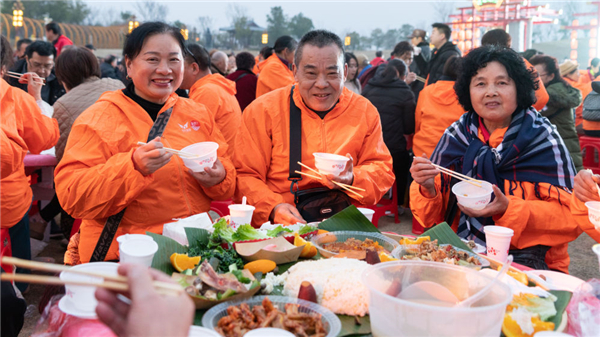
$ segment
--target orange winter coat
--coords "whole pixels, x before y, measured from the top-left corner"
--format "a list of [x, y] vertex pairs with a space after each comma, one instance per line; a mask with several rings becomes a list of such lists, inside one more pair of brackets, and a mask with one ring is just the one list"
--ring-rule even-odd
[[420, 93], [415, 112], [415, 133], [413, 139], [413, 153], [417, 156], [421, 156], [424, 152], [429, 159], [444, 132], [449, 126], [460, 118], [465, 112], [459, 102], [453, 87], [455, 81], [439, 81], [431, 85], [425, 87]]
[[234, 140], [239, 131], [242, 116], [242, 112], [235, 96], [236, 92], [236, 83], [218, 74], [212, 74], [204, 77], [195, 82], [193, 86], [190, 88], [189, 97], [196, 102], [205, 105], [214, 116], [215, 122], [225, 139], [231, 151], [233, 152]]
[[259, 65], [260, 71], [260, 75], [258, 76], [256, 96], [257, 98], [273, 90], [293, 84], [295, 81], [293, 73], [279, 58], [275, 53]]
[[535, 73], [536, 79], [537, 85], [538, 83], [538, 88], [535, 92], [536, 102], [533, 106], [537, 111], [541, 111], [545, 107], [549, 100], [549, 96], [542, 81], [539, 78], [537, 71], [533, 65], [531, 65], [527, 59], [523, 58], [523, 62], [524, 61], [527, 68]]
[[[4, 136], [2, 143], [2, 177], [0, 181], [0, 202], [1, 206], [0, 221], [2, 228], [10, 228], [21, 220], [31, 205], [32, 197], [32, 191], [25, 173], [23, 158], [28, 152], [36, 154], [55, 145], [59, 137], [59, 131], [57, 121], [42, 114], [33, 97], [21, 89], [10, 86], [4, 79], [0, 79], [0, 109], [2, 129], [4, 134], [9, 138], [11, 143], [5, 143]], [[11, 154], [17, 156], [10, 159], [7, 157]]]
[[583, 123], [582, 110], [583, 112], [583, 103], [588, 94], [592, 91], [591, 82], [586, 80], [583, 74], [582, 74], [579, 81], [576, 82], [566, 77], [563, 77], [567, 83], [568, 83], [573, 87], [581, 91], [582, 99], [581, 103], [575, 110], [576, 114], [575, 125], [577, 126]]
[[[227, 154], [227, 145], [210, 114], [204, 106], [173, 94], [168, 99], [159, 114], [173, 106], [173, 112], [161, 138], [165, 147], [180, 149], [191, 144], [204, 141], [214, 141], [220, 144], [218, 155], [226, 170], [226, 177], [223, 182], [210, 188], [202, 187], [188, 171], [179, 157], [173, 156], [169, 163], [152, 174], [145, 177], [135, 169], [132, 157], [139, 141], [146, 142], [153, 122], [147, 112], [119, 90], [106, 93], [93, 105], [81, 114], [72, 127], [63, 158], [56, 169], [55, 178], [57, 195], [62, 206], [73, 217], [83, 219], [80, 231], [79, 255], [82, 262], [88, 262], [108, 217], [127, 207], [115, 237], [129, 233], [162, 232], [163, 225], [172, 219], [185, 217], [210, 210], [210, 200], [225, 200], [232, 197], [235, 187], [236, 172]], [[118, 259], [118, 245], [114, 239], [105, 260]]]
[[600, 232], [596, 230], [594, 225], [589, 221], [588, 210], [584, 203], [577, 198], [573, 192], [570, 208], [572, 214], [575, 221], [581, 230], [585, 232], [597, 242], [600, 243]]
[[[322, 119], [305, 105], [298, 90], [294, 90], [294, 102], [302, 112], [302, 163], [315, 168], [314, 152], [324, 152], [342, 155], [351, 154], [354, 160], [354, 185], [363, 188], [367, 191], [361, 193], [365, 198], [359, 198], [352, 193], [347, 194], [362, 204], [373, 205], [392, 187], [394, 180], [391, 156], [383, 141], [380, 119], [376, 109], [367, 99], [344, 88], [336, 106]], [[236, 143], [235, 164], [238, 171], [238, 179], [235, 198], [239, 200], [246, 195], [248, 199], [248, 203], [256, 207], [253, 217], [253, 226], [258, 226], [267, 221], [274, 207], [281, 203], [294, 204], [294, 195], [290, 192], [289, 169], [289, 109], [291, 84], [257, 99], [246, 108], [243, 115], [243, 124]], [[322, 187], [321, 183], [305, 176], [299, 184], [300, 190], [315, 187]]]
[[[576, 239], [581, 232], [570, 212], [571, 197], [570, 193], [560, 188], [553, 187], [546, 183], [539, 183], [539, 198], [537, 197], [533, 183], [505, 181], [505, 191], [512, 190], [512, 193], [506, 195], [509, 200], [509, 205], [505, 213], [501, 216], [494, 216], [495, 225], [507, 227], [515, 230], [511, 242], [511, 249], [522, 249], [537, 245], [543, 245], [552, 247], [546, 255], [546, 262], [550, 269], [555, 269], [567, 273], [570, 259], [568, 253], [568, 243]], [[440, 193], [441, 183], [439, 174], [435, 179], [436, 196], [432, 198], [425, 197], [420, 190], [420, 185], [415, 182], [411, 183], [410, 198], [410, 203], [413, 216], [426, 228], [445, 221], [444, 217], [451, 191]], [[496, 130], [490, 135], [489, 146], [496, 147], [501, 143], [507, 128]], [[452, 228], [457, 231], [460, 211], [452, 224]], [[480, 140], [485, 141], [480, 131]]]

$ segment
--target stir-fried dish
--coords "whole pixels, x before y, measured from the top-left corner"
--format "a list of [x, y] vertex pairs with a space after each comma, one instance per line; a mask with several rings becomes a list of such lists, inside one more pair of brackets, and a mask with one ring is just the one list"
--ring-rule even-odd
[[437, 240], [431, 241], [423, 241], [418, 247], [418, 249], [410, 249], [407, 255], [402, 256], [402, 260], [419, 260], [440, 262], [457, 265], [481, 265], [481, 262], [476, 257], [469, 255], [466, 251], [458, 250], [450, 244], [442, 247], [439, 246]]
[[382, 251], [387, 252], [379, 243], [368, 238], [363, 241], [354, 238], [350, 238], [343, 242], [339, 242], [327, 243], [323, 245], [323, 248], [330, 252], [339, 253], [349, 251], [365, 251], [369, 249], [374, 249], [378, 252]]

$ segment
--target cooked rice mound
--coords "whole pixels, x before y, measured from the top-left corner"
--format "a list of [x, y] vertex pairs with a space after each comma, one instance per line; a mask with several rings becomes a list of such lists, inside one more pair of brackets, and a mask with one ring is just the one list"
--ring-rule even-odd
[[362, 284], [361, 279], [362, 272], [369, 266], [366, 262], [354, 259], [340, 258], [332, 258], [300, 262], [289, 269], [289, 274], [286, 281], [283, 292], [284, 296], [297, 297], [301, 283], [308, 280], [313, 286], [316, 292], [319, 304], [320, 304], [337, 314], [354, 315], [363, 316], [368, 313], [369, 296], [367, 288]]

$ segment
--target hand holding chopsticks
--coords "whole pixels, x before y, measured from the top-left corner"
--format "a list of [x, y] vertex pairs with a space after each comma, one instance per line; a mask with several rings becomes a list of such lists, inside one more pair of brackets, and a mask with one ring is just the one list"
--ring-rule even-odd
[[423, 83], [426, 83], [426, 79], [417, 75], [416, 78], [417, 80]]
[[[29, 73], [23, 74], [15, 72], [9, 71], [6, 72], [7, 76], [12, 78], [28, 80], [30, 79], [38, 84], [43, 85], [41, 86], [45, 85], [45, 79], [38, 76], [34, 73]], [[22, 76], [29, 74], [29, 78]]]
[[[341, 183], [336, 181], [330, 180], [333, 184], [341, 188], [362, 198], [363, 198], [363, 196], [354, 190], [356, 190], [366, 192], [366, 190], [358, 187], [346, 184]], [[298, 162], [298, 164], [316, 174], [316, 176], [311, 174], [306, 173], [299, 171], [296, 170], [295, 172], [302, 175], [310, 177], [317, 180], [322, 180], [323, 177], [326, 177], [318, 171], [300, 162]]]
[[[191, 158], [199, 157], [199, 156], [194, 154], [177, 150], [171, 148], [163, 147], [163, 148], [166, 152], [174, 154], [180, 157]], [[148, 144], [144, 142], [137, 142], [137, 146], [138, 145], [142, 146]]]

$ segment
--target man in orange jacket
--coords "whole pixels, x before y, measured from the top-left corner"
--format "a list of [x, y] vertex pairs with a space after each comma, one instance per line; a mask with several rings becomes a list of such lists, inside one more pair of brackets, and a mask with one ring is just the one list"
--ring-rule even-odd
[[197, 44], [188, 44], [188, 48], [191, 53], [186, 56], [185, 61], [184, 78], [180, 88], [183, 89], [189, 89], [189, 97], [196, 102], [205, 105], [213, 115], [216, 123], [228, 144], [230, 149], [230, 154], [233, 149], [235, 138], [239, 131], [242, 116], [242, 112], [235, 96], [236, 92], [236, 87], [235, 82], [227, 79], [219, 74], [212, 74], [210, 67], [210, 61], [208, 53], [205, 48]]
[[267, 58], [264, 62], [259, 64], [260, 71], [260, 75], [257, 82], [257, 89], [256, 96], [257, 98], [271, 91], [294, 83], [294, 75], [290, 69], [290, 64], [294, 61], [294, 57], [297, 45], [296, 41], [291, 36], [282, 36], [277, 39], [273, 48], [273, 54]]
[[345, 170], [339, 177], [330, 176], [319, 179], [304, 177], [297, 186], [299, 190], [323, 185], [333, 189], [332, 180], [363, 188], [362, 197], [352, 194], [347, 195], [362, 204], [373, 205], [392, 187], [394, 180], [391, 156], [383, 141], [381, 123], [376, 109], [368, 100], [344, 88], [344, 82], [347, 68], [344, 64], [343, 46], [339, 37], [327, 31], [318, 30], [307, 33], [300, 42], [294, 64], [296, 86], [289, 85], [256, 99], [244, 112], [242, 128], [237, 139], [234, 160], [238, 174], [238, 178], [235, 199], [248, 198], [248, 203], [255, 206], [252, 225], [258, 226], [267, 221], [287, 225], [304, 221], [295, 206], [294, 195], [290, 191], [289, 171], [290, 141], [290, 99], [301, 111], [301, 161], [310, 167], [315, 167], [314, 152], [334, 153], [350, 157]]

